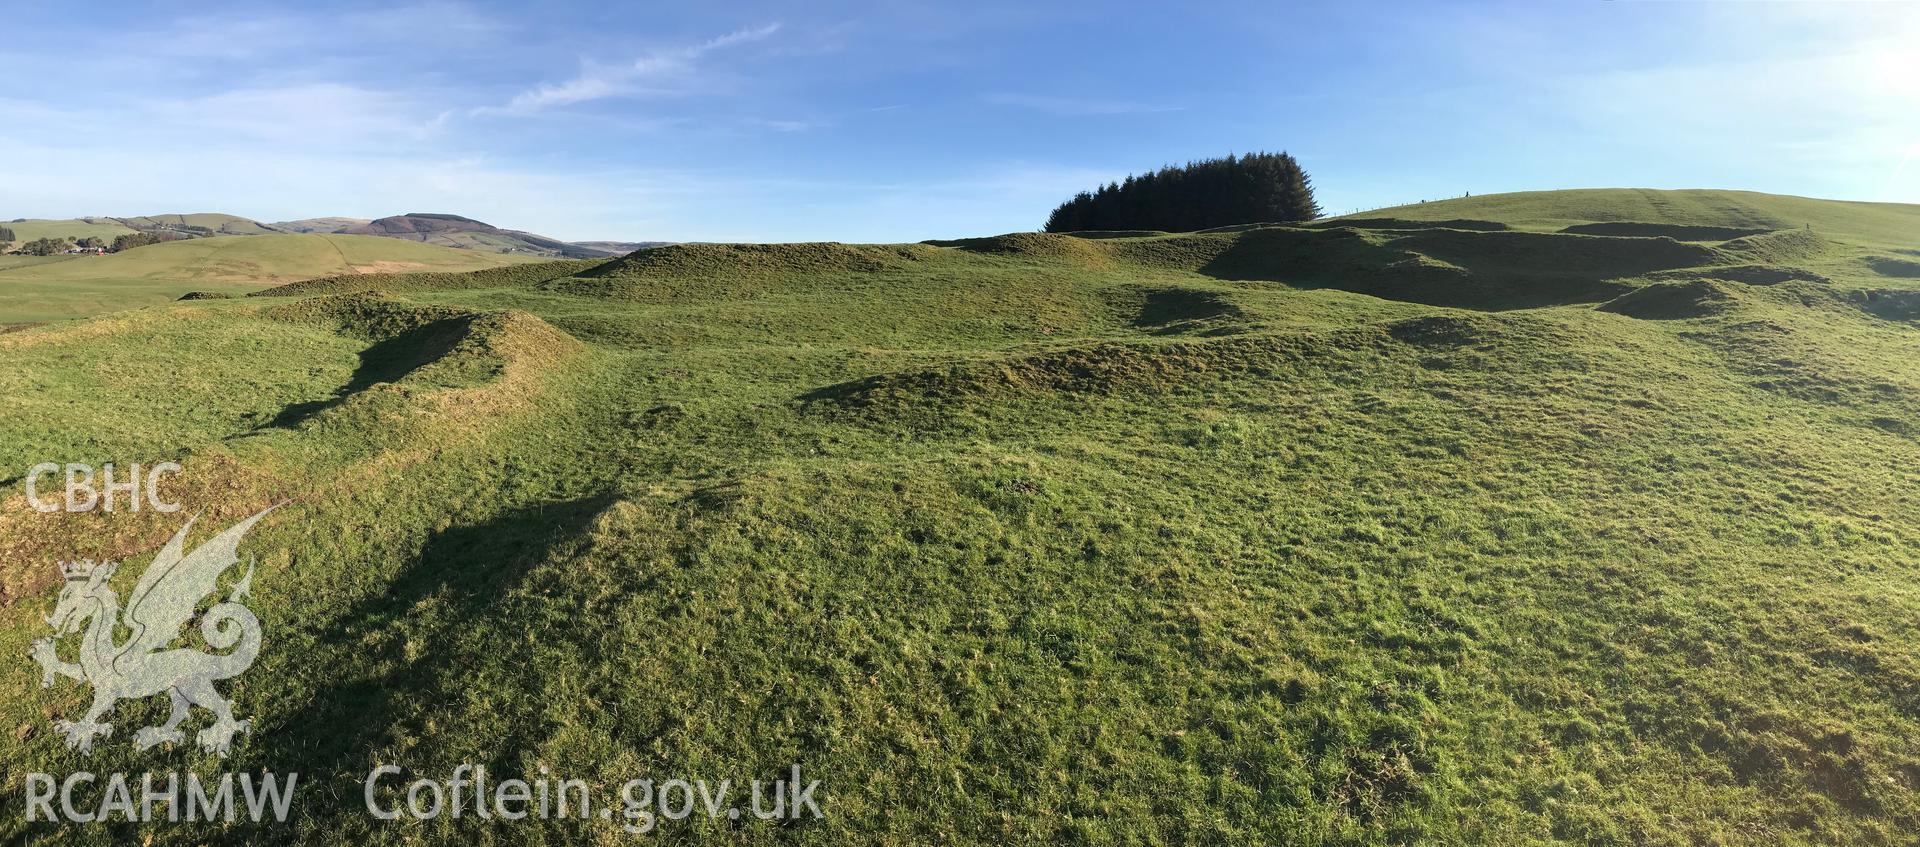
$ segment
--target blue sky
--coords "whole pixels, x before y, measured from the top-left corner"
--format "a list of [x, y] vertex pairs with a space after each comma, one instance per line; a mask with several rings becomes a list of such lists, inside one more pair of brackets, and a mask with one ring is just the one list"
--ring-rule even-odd
[[1167, 163], [1255, 149], [1288, 149], [1304, 163], [1330, 213], [1461, 194], [1572, 187], [1725, 187], [1848, 199], [1920, 202], [1920, 23], [1920, 5], [1618, 2], [1248, 4], [899, 2], [786, 4], [394, 3], [25, 4], [10, 11], [0, 39], [0, 218], [222, 211], [265, 220], [443, 210], [567, 239], [902, 241], [1030, 229], [1071, 192]]

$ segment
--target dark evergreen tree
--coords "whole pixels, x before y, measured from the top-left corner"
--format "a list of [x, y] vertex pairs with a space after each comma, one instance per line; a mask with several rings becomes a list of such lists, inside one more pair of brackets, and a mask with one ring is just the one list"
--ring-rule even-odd
[[160, 242], [166, 240], [155, 234], [141, 232], [143, 233], [129, 233], [116, 236], [109, 249], [114, 252], [118, 252]]
[[26, 243], [21, 249], [22, 253], [35, 256], [48, 256], [63, 253], [72, 246], [72, 242], [65, 238], [41, 238]]
[[1044, 229], [1048, 232], [1142, 229], [1172, 231], [1187, 231], [1239, 224], [1313, 220], [1321, 215], [1309, 177], [1290, 154], [1262, 152], [1165, 167], [1074, 196], [1051, 212]]

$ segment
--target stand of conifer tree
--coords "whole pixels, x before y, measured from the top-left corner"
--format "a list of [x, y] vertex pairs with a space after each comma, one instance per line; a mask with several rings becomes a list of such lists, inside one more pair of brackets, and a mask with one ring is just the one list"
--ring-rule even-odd
[[1305, 221], [1320, 217], [1321, 211], [1315, 200], [1310, 178], [1290, 154], [1259, 152], [1166, 167], [1080, 194], [1056, 208], [1049, 217], [1044, 231], [1063, 232], [1094, 230], [1158, 230], [1178, 232], [1249, 223]]

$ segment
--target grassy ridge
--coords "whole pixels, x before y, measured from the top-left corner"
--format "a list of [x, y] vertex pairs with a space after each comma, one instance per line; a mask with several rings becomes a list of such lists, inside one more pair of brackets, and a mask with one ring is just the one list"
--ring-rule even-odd
[[378, 291], [399, 292], [528, 287], [590, 271], [607, 260], [591, 259], [586, 260], [534, 261], [474, 271], [363, 273], [318, 277], [254, 292], [253, 296], [303, 296]]
[[1818, 231], [1835, 233], [1862, 245], [1912, 248], [1920, 231], [1920, 205], [1840, 201], [1724, 190], [1581, 189], [1487, 195], [1374, 210], [1357, 215], [1420, 221], [1465, 218], [1499, 221], [1522, 229], [1551, 230], [1598, 222], [1633, 222], [1766, 230], [1797, 229], [1810, 225]]
[[[214, 524], [290, 498], [255, 534], [255, 603], [272, 629], [258, 668], [230, 684], [255, 726], [231, 764], [303, 774], [297, 817], [286, 830], [162, 828], [155, 843], [570, 842], [622, 840], [602, 821], [378, 823], [360, 811], [359, 781], [376, 762], [443, 777], [456, 762], [486, 762], [497, 778], [549, 770], [612, 787], [631, 777], [771, 778], [796, 761], [826, 780], [827, 819], [786, 827], [693, 819], [651, 834], [664, 843], [1899, 844], [1920, 826], [1918, 518], [1920, 338], [1900, 316], [1920, 313], [1914, 283], [1867, 260], [1901, 255], [1873, 226], [1718, 241], [1542, 232], [1582, 223], [1650, 220], [1631, 202], [1618, 213], [1560, 224], [1558, 208], [1500, 221], [1521, 230], [1336, 226], [1090, 240], [1026, 234], [932, 245], [683, 245], [604, 263], [387, 278], [372, 295], [346, 279], [0, 335], [0, 375], [45, 397], [0, 411], [0, 469], [73, 453], [98, 461], [186, 457], [185, 498]], [[37, 516], [13, 500], [0, 514], [0, 652], [23, 653], [44, 628], [57, 557], [138, 555], [178, 525], [162, 516]], [[87, 761], [64, 751], [43, 724], [83, 705], [75, 686], [41, 690], [25, 670], [0, 683], [0, 716], [27, 736], [0, 756], [8, 792], [26, 770], [216, 768], [192, 749], [133, 755], [120, 736]], [[107, 825], [68, 834], [93, 844], [145, 835]], [[165, 711], [146, 702], [116, 715], [127, 732]], [[0, 822], [7, 839], [56, 834]], [[1751, 228], [1702, 213], [1687, 225]]]
[[219, 213], [194, 213], [190, 214], [169, 214], [115, 219], [137, 229], [181, 229], [204, 230], [216, 235], [255, 235], [274, 234], [280, 231], [247, 218]]
[[0, 223], [0, 227], [4, 227], [13, 231], [16, 244], [44, 238], [68, 238], [76, 240], [87, 237], [98, 237], [108, 241], [120, 235], [131, 234], [137, 230], [112, 220], [103, 219], [29, 219]]
[[0, 225], [13, 230], [17, 243], [43, 238], [64, 238], [76, 240], [87, 237], [97, 237], [110, 242], [117, 236], [143, 231], [167, 231], [208, 235], [258, 235], [276, 233], [281, 231], [246, 218], [218, 213], [197, 213], [193, 214], [170, 214], [124, 218], [94, 217], [67, 219], [27, 219]]

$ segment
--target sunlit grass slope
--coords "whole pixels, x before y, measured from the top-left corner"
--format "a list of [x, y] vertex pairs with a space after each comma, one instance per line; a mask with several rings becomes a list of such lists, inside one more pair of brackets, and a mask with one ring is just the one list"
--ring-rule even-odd
[[0, 264], [0, 323], [22, 323], [66, 318], [170, 301], [187, 291], [244, 292], [279, 283], [331, 274], [476, 269], [525, 262], [526, 258], [459, 250], [371, 236], [291, 234], [202, 238], [165, 242], [104, 256], [80, 256], [53, 263]]
[[[824, 780], [825, 819], [786, 826], [694, 818], [646, 836], [663, 844], [1908, 844], [1920, 821], [1920, 330], [1920, 299], [1892, 225], [1840, 219], [1717, 239], [1551, 232], [1579, 224], [1654, 220], [1638, 199], [1616, 209], [1568, 199], [1591, 217], [1501, 220], [1487, 207], [1444, 211], [1504, 226], [1422, 224], [1404, 209], [1365, 224], [1093, 239], [1029, 233], [928, 245], [680, 245], [611, 260], [308, 281], [248, 298], [173, 305], [0, 335], [0, 434], [0, 474], [44, 460], [185, 461], [179, 494], [207, 532], [274, 502], [292, 501], [253, 531], [253, 597], [269, 636], [258, 667], [227, 685], [254, 728], [224, 767], [302, 774], [296, 817], [285, 826], [48, 827], [0, 818], [0, 837], [37, 843], [626, 843], [604, 820], [375, 822], [362, 810], [361, 779], [379, 763], [442, 779], [459, 763], [485, 763], [495, 780], [550, 771], [613, 787], [631, 778], [774, 779], [794, 763]], [[0, 652], [21, 658], [45, 628], [63, 558], [125, 558], [123, 592], [179, 515], [38, 516], [12, 490], [0, 513]], [[111, 743], [81, 760], [46, 725], [83, 709], [84, 689], [45, 689], [22, 657], [0, 682], [1, 789], [18, 798], [25, 772], [216, 770], [224, 765], [188, 747], [133, 754], [125, 736], [165, 715], [165, 701], [123, 704]], [[1753, 215], [1699, 213], [1687, 226], [1761, 229]]]
[[1375, 210], [1351, 216], [1359, 218], [1381, 217], [1428, 221], [1455, 218], [1483, 219], [1503, 222], [1518, 228], [1549, 230], [1595, 222], [1638, 222], [1777, 230], [1807, 227], [1852, 242], [1867, 245], [1913, 248], [1920, 242], [1920, 205], [1840, 201], [1726, 190], [1581, 189], [1485, 195]]
[[192, 213], [188, 214], [167, 214], [119, 219], [139, 229], [188, 229], [202, 231], [217, 235], [259, 235], [275, 233], [279, 231], [247, 218], [221, 213]]
[[0, 221], [0, 227], [12, 230], [14, 234], [14, 243], [22, 243], [44, 238], [67, 238], [76, 240], [88, 237], [97, 237], [110, 241], [117, 236], [137, 232], [132, 228], [109, 219], [99, 218], [95, 219], [25, 219], [14, 221]]

